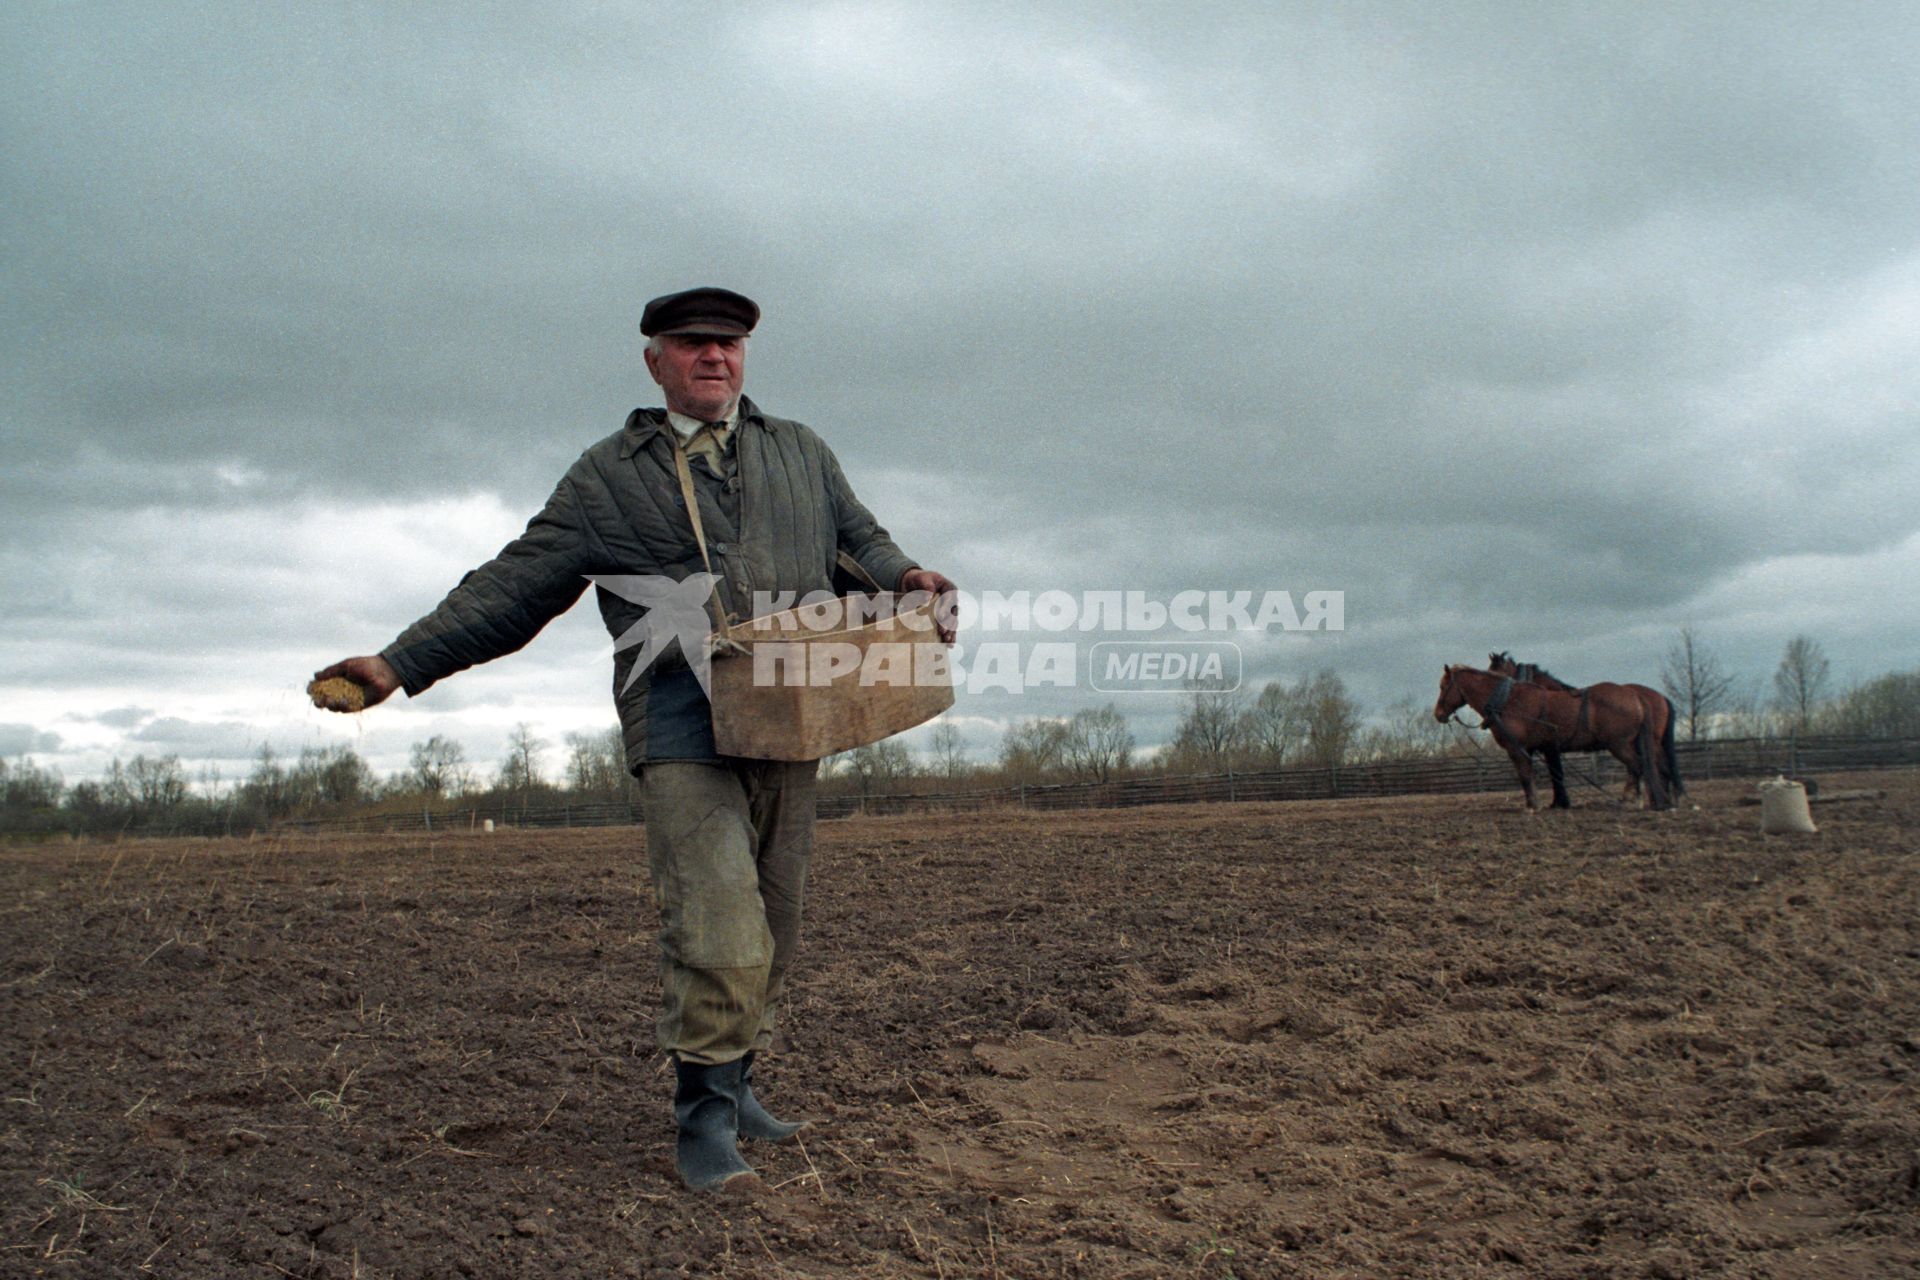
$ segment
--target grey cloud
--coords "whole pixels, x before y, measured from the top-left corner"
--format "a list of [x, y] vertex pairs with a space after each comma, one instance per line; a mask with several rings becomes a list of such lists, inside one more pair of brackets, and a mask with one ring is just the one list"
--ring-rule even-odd
[[157, 719], [128, 735], [128, 741], [142, 749], [151, 749], [196, 758], [243, 759], [257, 752], [262, 741], [255, 726], [239, 721], [202, 722], [170, 716]]
[[51, 752], [59, 749], [62, 739], [58, 733], [40, 730], [29, 724], [0, 724], [0, 757], [9, 757], [32, 753]]
[[133, 706], [128, 706], [99, 713], [88, 718], [106, 726], [121, 729], [131, 729], [152, 718], [155, 713], [150, 709]]

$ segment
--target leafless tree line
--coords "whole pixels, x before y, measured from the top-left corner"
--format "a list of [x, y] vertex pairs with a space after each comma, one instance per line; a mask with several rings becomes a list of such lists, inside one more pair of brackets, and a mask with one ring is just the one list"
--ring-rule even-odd
[[1830, 661], [1819, 643], [1805, 633], [1788, 640], [1768, 685], [1741, 679], [1694, 627], [1683, 627], [1664, 655], [1661, 670], [1662, 686], [1675, 706], [1679, 736], [1686, 739], [1783, 736], [1894, 737], [1920, 736], [1920, 672], [1890, 673], [1836, 691]]
[[867, 795], [936, 787], [1033, 785], [1060, 782], [1104, 782], [1149, 773], [1200, 773], [1281, 768], [1293, 765], [1337, 765], [1359, 760], [1411, 758], [1462, 749], [1459, 732], [1433, 722], [1427, 706], [1410, 697], [1393, 706], [1381, 724], [1367, 725], [1363, 709], [1334, 672], [1320, 671], [1292, 681], [1270, 681], [1257, 692], [1190, 687], [1172, 741], [1160, 751], [1143, 752], [1124, 714], [1112, 702], [1064, 717], [1032, 717], [1008, 725], [989, 760], [971, 757], [956, 726], [936, 723], [920, 760], [897, 740], [862, 748], [827, 762], [828, 789]]
[[[510, 733], [506, 755], [491, 774], [476, 768], [460, 741], [438, 734], [411, 745], [407, 767], [382, 780], [350, 746], [308, 747], [288, 757], [263, 744], [245, 777], [229, 782], [212, 763], [191, 774], [178, 754], [115, 759], [103, 778], [65, 785], [57, 773], [26, 758], [0, 761], [0, 832], [104, 832], [177, 823], [205, 831], [258, 829], [282, 818], [438, 804], [461, 799], [523, 807], [559, 801], [635, 802], [637, 792], [618, 727], [566, 736], [556, 770], [549, 772], [550, 745], [522, 723]], [[1108, 781], [1148, 773], [1209, 773], [1422, 758], [1477, 750], [1479, 735], [1434, 723], [1424, 698], [1404, 697], [1371, 722], [1336, 673], [1323, 670], [1249, 691], [1189, 690], [1172, 740], [1161, 750], [1143, 752], [1125, 716], [1112, 702], [1061, 718], [1037, 717], [1011, 723], [989, 755], [971, 748], [954, 722], [937, 722], [917, 754], [896, 738], [851, 752], [823, 763], [828, 788], [868, 795], [918, 788]], [[1823, 646], [1805, 634], [1789, 639], [1769, 682], [1740, 678], [1703, 634], [1689, 625], [1679, 631], [1661, 659], [1661, 685], [1675, 704], [1678, 734], [1686, 740], [1803, 736], [1920, 738], [1920, 671], [1888, 674], [1838, 689]]]

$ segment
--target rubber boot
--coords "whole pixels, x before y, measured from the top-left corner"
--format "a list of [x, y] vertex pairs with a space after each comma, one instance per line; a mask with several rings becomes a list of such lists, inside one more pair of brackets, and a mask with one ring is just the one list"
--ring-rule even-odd
[[748, 1052], [741, 1061], [742, 1067], [738, 1092], [738, 1132], [742, 1138], [779, 1143], [789, 1140], [804, 1126], [805, 1122], [787, 1122], [776, 1119], [762, 1106], [752, 1092], [751, 1075], [754, 1053]]
[[704, 1191], [719, 1187], [733, 1179], [754, 1174], [737, 1149], [739, 1126], [739, 1098], [745, 1066], [741, 1061], [715, 1065], [691, 1063], [675, 1058], [676, 1086], [673, 1108], [678, 1131], [676, 1161], [680, 1177], [691, 1190]]

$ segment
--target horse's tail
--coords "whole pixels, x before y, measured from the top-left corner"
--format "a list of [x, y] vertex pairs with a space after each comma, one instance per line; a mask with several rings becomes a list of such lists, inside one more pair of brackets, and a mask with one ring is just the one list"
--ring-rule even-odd
[[1672, 802], [1668, 795], [1659, 758], [1656, 752], [1656, 740], [1650, 723], [1643, 720], [1639, 730], [1637, 747], [1648, 794], [1649, 807], [1656, 810], [1672, 808]]
[[1676, 711], [1671, 699], [1663, 697], [1667, 712], [1666, 721], [1662, 737], [1662, 753], [1673, 798], [1677, 799], [1688, 793], [1679, 771], [1675, 738]]

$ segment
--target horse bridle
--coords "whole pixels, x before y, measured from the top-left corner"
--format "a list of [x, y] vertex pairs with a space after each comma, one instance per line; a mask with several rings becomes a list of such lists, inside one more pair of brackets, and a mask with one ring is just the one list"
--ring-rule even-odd
[[[1476, 713], [1482, 717], [1482, 728], [1490, 727], [1501, 732], [1508, 732], [1502, 722], [1515, 685], [1528, 677], [1524, 674], [1520, 676], [1501, 676], [1484, 709], [1476, 708]], [[1586, 725], [1588, 720], [1588, 701], [1590, 690], [1584, 688], [1578, 691], [1580, 705], [1576, 720], [1576, 738]], [[1542, 716], [1521, 715], [1521, 719], [1553, 727], [1554, 722]], [[1443, 684], [1443, 694], [1448, 687], [1457, 687], [1455, 670], [1448, 667], [1446, 680]], [[1457, 719], [1460, 708], [1457, 707], [1445, 723], [1457, 723], [1469, 729], [1475, 728]], [[1519, 669], [1525, 674], [1533, 664], [1525, 664]], [[1461, 708], [1470, 705], [1462, 694]], [[1554, 736], [1559, 737], [1557, 727]]]
[[1443, 697], [1449, 688], [1461, 697], [1461, 702], [1443, 723], [1457, 724], [1468, 729], [1491, 726], [1504, 729], [1499, 723], [1499, 716], [1511, 695], [1514, 682], [1513, 677], [1503, 677], [1490, 698], [1486, 710], [1476, 709], [1476, 713], [1482, 717], [1482, 726], [1469, 726], [1458, 720], [1459, 711], [1470, 704], [1457, 685], [1457, 669], [1448, 666], [1442, 688]]
[[1468, 705], [1464, 696], [1457, 688], [1456, 679], [1456, 668], [1447, 666], [1440, 693], [1443, 699], [1450, 689], [1460, 696], [1461, 701], [1441, 724], [1454, 724], [1471, 730], [1475, 726], [1468, 726], [1458, 719], [1459, 711]]

